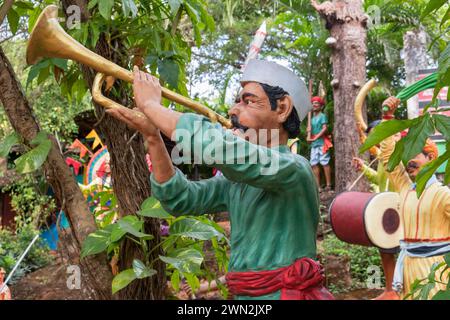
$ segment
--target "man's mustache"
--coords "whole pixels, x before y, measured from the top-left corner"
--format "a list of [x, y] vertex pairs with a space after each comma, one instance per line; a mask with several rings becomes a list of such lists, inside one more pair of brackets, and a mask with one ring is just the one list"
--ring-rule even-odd
[[232, 115], [231, 118], [231, 120], [233, 128], [235, 128], [241, 130], [245, 132], [250, 128], [241, 124], [240, 123], [237, 116], [236, 115]]

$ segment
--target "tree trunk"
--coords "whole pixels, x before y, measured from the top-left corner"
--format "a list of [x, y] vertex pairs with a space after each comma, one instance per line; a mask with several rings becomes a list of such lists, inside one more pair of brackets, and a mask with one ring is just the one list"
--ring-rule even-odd
[[[321, 4], [311, 0], [312, 5], [325, 21], [330, 34], [336, 41], [330, 41], [332, 52], [333, 78], [332, 82], [334, 101], [334, 135], [335, 165], [335, 186], [336, 192], [345, 191], [357, 178], [359, 174], [351, 165], [352, 156], [358, 156], [358, 149], [360, 145], [354, 115], [354, 102], [359, 91], [366, 81], [366, 58], [367, 16], [363, 13], [362, 0], [339, 0], [327, 1]], [[367, 183], [362, 179], [353, 190], [368, 191]]]
[[[403, 51], [406, 77], [406, 86], [416, 82], [419, 70], [428, 68], [427, 41], [427, 35], [423, 28], [419, 28], [414, 30], [408, 31], [403, 35], [404, 47]], [[418, 96], [416, 95], [407, 101], [408, 117], [410, 119], [415, 118], [419, 116], [419, 105]]]
[[[96, 230], [96, 225], [93, 217], [70, 169], [67, 165], [55, 138], [51, 135], [52, 147], [43, 166], [46, 177], [55, 193], [57, 201], [66, 214], [71, 226], [70, 231], [63, 232], [60, 243], [64, 244], [65, 253], [71, 265], [79, 265], [81, 273], [81, 287], [88, 297], [95, 299], [111, 299], [110, 285], [111, 281], [111, 273], [105, 255], [100, 255], [93, 257], [89, 257], [80, 261], [79, 257], [82, 243], [88, 235]], [[17, 79], [11, 64], [0, 46], [0, 99], [10, 122], [15, 131], [28, 143], [35, 137], [40, 130], [39, 125]]]
[[[96, 114], [99, 119], [97, 129], [100, 134], [104, 139], [110, 155], [110, 161], [113, 191], [118, 200], [120, 216], [135, 214], [139, 209], [144, 200], [150, 196], [149, 170], [145, 160], [145, 151], [142, 136], [131, 130], [123, 123], [108, 115], [101, 106], [95, 105]], [[149, 260], [156, 260], [154, 267], [158, 274], [150, 278], [134, 281], [118, 293], [119, 299], [163, 299], [165, 295], [166, 283], [165, 266], [157, 257], [163, 253], [159, 250], [155, 250]], [[112, 50], [104, 37], [101, 35], [95, 49], [96, 53], [117, 64], [125, 66], [127, 61], [122, 60], [130, 58], [120, 40], [114, 40], [111, 44], [116, 50]], [[139, 249], [135, 243], [126, 239], [120, 251], [119, 268], [123, 270], [131, 267], [134, 258], [144, 259], [139, 254]], [[160, 225], [157, 219], [147, 219], [144, 230], [155, 237], [150, 246], [154, 246], [160, 242]], [[87, 1], [81, 0], [61, 0], [64, 10], [67, 15], [66, 7], [75, 4], [81, 7], [82, 20], [90, 16], [87, 6]], [[132, 103], [126, 91], [119, 81], [115, 85], [120, 97], [109, 97], [126, 106]], [[95, 74], [94, 70], [81, 66], [86, 82], [91, 88]], [[120, 57], [116, 52], [121, 52]]]

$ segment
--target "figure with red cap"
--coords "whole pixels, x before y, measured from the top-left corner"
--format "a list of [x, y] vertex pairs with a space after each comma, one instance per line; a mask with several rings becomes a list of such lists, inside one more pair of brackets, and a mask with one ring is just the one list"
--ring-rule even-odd
[[313, 116], [307, 130], [308, 136], [307, 140], [311, 145], [310, 163], [313, 169], [313, 170], [320, 191], [321, 190], [320, 175], [320, 165], [322, 166], [325, 174], [326, 186], [325, 191], [331, 191], [331, 171], [329, 163], [330, 161], [330, 154], [329, 149], [330, 145], [330, 141], [327, 135], [328, 127], [328, 121], [327, 117], [323, 112], [323, 108], [325, 104], [324, 99], [318, 96], [316, 96], [311, 99], [313, 109]]
[[[444, 263], [444, 255], [450, 252], [450, 189], [439, 182], [435, 175], [429, 179], [423, 192], [419, 199], [416, 192], [416, 177], [423, 167], [438, 157], [438, 150], [436, 145], [431, 139], [427, 139], [422, 151], [409, 161], [405, 167], [401, 162], [389, 175], [389, 180], [400, 195], [400, 209], [404, 230], [404, 238], [400, 243], [400, 251], [395, 268], [393, 286], [400, 296], [404, 297], [410, 292], [415, 281], [428, 278], [431, 269], [434, 264]], [[395, 148], [395, 138], [392, 136], [381, 142], [380, 147], [381, 151], [380, 160], [386, 168], [390, 158]], [[389, 107], [383, 109], [383, 122], [394, 118], [394, 113], [401, 101], [394, 97], [390, 97], [382, 105]], [[442, 276], [437, 272], [435, 286], [429, 291], [428, 298], [432, 297], [438, 290], [446, 290], [446, 284], [449, 280], [450, 270], [446, 270]]]

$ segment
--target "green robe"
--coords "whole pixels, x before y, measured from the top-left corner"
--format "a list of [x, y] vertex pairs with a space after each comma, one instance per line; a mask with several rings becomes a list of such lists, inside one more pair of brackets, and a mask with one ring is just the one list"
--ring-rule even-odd
[[[250, 271], [271, 270], [290, 265], [298, 258], [308, 257], [316, 260], [316, 233], [319, 216], [319, 199], [316, 182], [309, 162], [301, 156], [292, 154], [286, 144], [271, 149], [248, 142], [233, 135], [229, 130], [225, 130], [218, 124], [213, 124], [204, 117], [192, 114], [184, 114], [177, 123], [176, 139], [185, 154], [199, 147], [205, 148], [212, 145], [216, 148], [229, 151], [235, 148], [244, 148], [244, 155], [231, 157], [234, 163], [221, 163], [219, 156], [214, 152], [195, 158], [203, 163], [210, 164], [222, 171], [223, 175], [200, 181], [188, 181], [178, 168], [175, 175], [162, 184], [157, 183], [151, 175], [152, 193], [167, 211], [174, 215], [191, 214], [201, 214], [228, 211], [230, 216], [231, 230], [231, 253], [228, 271]], [[251, 163], [251, 157], [260, 152], [270, 161]], [[261, 174], [264, 170], [277, 163], [276, 174]], [[258, 299], [279, 299], [280, 293], [276, 292]], [[213, 136], [203, 134], [208, 130], [212, 130]], [[236, 299], [253, 299], [241, 296]]]

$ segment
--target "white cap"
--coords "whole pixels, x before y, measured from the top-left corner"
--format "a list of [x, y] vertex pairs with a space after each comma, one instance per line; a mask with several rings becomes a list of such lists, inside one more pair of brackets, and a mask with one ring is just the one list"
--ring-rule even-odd
[[274, 62], [252, 59], [248, 63], [240, 81], [242, 85], [247, 82], [256, 82], [266, 84], [272, 86], [277, 86], [288, 92], [293, 101], [296, 110], [301, 121], [306, 117], [308, 113], [312, 108], [308, 91], [304, 82], [290, 70]]

